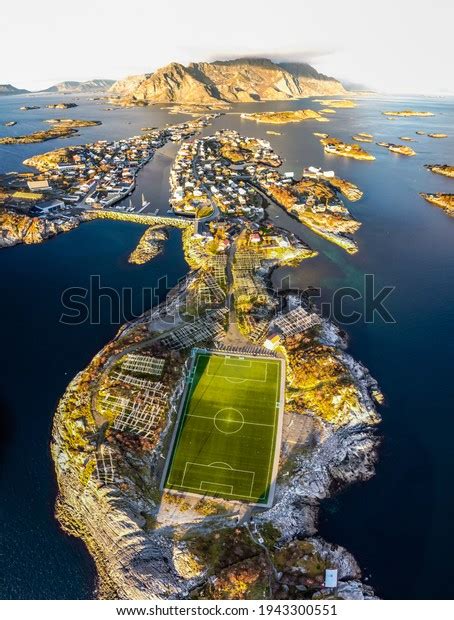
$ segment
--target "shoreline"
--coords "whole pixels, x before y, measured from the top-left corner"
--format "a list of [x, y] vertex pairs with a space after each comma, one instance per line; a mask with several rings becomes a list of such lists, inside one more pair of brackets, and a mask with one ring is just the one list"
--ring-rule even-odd
[[[243, 508], [218, 499], [198, 499], [179, 495], [175, 497], [159, 490], [164, 460], [160, 459], [174, 430], [177, 409], [188, 373], [186, 353], [175, 351], [168, 411], [153, 450], [138, 450], [138, 444], [129, 439], [127, 462], [121, 465], [120, 483], [115, 477], [109, 482], [99, 480], [99, 451], [111, 454], [115, 469], [120, 466], [115, 455], [125, 440], [114, 434], [106, 445], [96, 411], [97, 394], [128, 351], [158, 351], [162, 328], [167, 336], [184, 325], [178, 310], [186, 306], [188, 295], [203, 281], [204, 267], [191, 268], [185, 282], [174, 288], [160, 306], [131, 323], [125, 324], [116, 335], [71, 382], [59, 405], [54, 419], [51, 446], [59, 488], [57, 516], [65, 531], [83, 539], [98, 568], [99, 582], [98, 595], [102, 598], [137, 599], [182, 599], [202, 597], [209, 591], [216, 599], [206, 568], [201, 568], [201, 532], [206, 542], [217, 530], [228, 538], [241, 531], [239, 546], [246, 545], [248, 527], [235, 525], [243, 513]], [[302, 535], [305, 552], [326, 559], [335, 557], [343, 568], [340, 576], [339, 593], [346, 598], [374, 598], [372, 590], [361, 583], [359, 567], [348, 552], [315, 536], [319, 502], [330, 495], [334, 482], [338, 487], [372, 477], [378, 446], [374, 429], [379, 420], [370, 395], [376, 384], [365, 368], [345, 353], [346, 343], [335, 326], [322, 319], [319, 336], [314, 341], [314, 355], [327, 355], [348, 370], [357, 403], [349, 414], [339, 413], [331, 422], [307, 413], [301, 420], [320, 435], [318, 444], [302, 457], [289, 450], [288, 431], [290, 419], [299, 415], [287, 401], [284, 417], [284, 439], [273, 507], [255, 514], [255, 522], [260, 531], [272, 531], [277, 542], [269, 542], [271, 555], [290, 553]], [[266, 261], [266, 282], [270, 282], [272, 272], [283, 261]], [[287, 373], [286, 384], [297, 382], [296, 367]], [[282, 350], [293, 368], [292, 343]], [[166, 315], [180, 317], [169, 333]], [[87, 477], [87, 467], [94, 457], [98, 463]], [[94, 434], [99, 437], [96, 448], [86, 441]], [[235, 563], [219, 573], [222, 584], [225, 571], [236, 571]], [[216, 316], [216, 310], [207, 310], [207, 318]], [[313, 592], [323, 592], [322, 584], [318, 583]], [[259, 544], [253, 553], [262, 558]], [[289, 466], [292, 473], [291, 479], [285, 476]], [[338, 469], [337, 477], [330, 473], [333, 467]], [[294, 304], [289, 292], [287, 303]], [[260, 575], [269, 574], [264, 566]], [[240, 558], [238, 566], [248, 564]], [[292, 261], [289, 254], [284, 264]]]
[[[62, 427], [65, 423], [63, 409], [65, 402], [77, 388], [86, 371], [82, 371], [74, 378], [60, 404], [54, 419], [52, 451], [60, 491], [57, 502], [56, 515], [66, 533], [82, 539], [96, 564], [98, 573], [98, 597], [119, 599], [152, 598], [185, 598], [187, 575], [182, 583], [179, 578], [169, 584], [166, 578], [168, 569], [164, 563], [158, 561], [156, 552], [168, 554], [169, 549], [159, 533], [155, 536], [146, 536], [128, 509], [125, 513], [114, 495], [108, 490], [99, 495], [99, 490], [90, 485], [77, 491], [74, 497], [76, 504], [70, 499], [80, 483], [76, 482], [78, 472], [61, 466], [65, 461], [61, 433]], [[291, 540], [297, 532], [310, 538], [316, 535], [316, 523], [318, 515], [318, 502], [331, 495], [330, 490], [335, 480], [324, 471], [324, 462], [327, 457], [329, 461], [335, 456], [330, 445], [328, 452], [315, 453], [311, 459], [307, 460], [303, 469], [298, 475], [300, 481], [309, 476], [305, 485], [299, 486], [295, 478], [290, 488], [282, 487], [282, 480], [278, 480], [275, 505], [268, 511], [256, 517], [258, 524], [271, 520], [276, 525], [286, 525], [283, 542]], [[143, 581], [137, 574], [131, 583], [127, 546], [122, 553], [121, 535], [116, 541], [114, 555], [103, 545], [98, 543], [100, 532], [99, 527], [105, 519], [107, 528], [101, 538], [109, 535], [111, 519], [127, 520], [130, 537], [134, 531], [135, 545], [140, 544], [140, 557], [153, 556], [154, 569], [152, 583]], [[356, 465], [354, 470], [347, 466], [336, 484], [336, 495], [351, 484], [369, 479], [373, 474], [372, 468], [377, 456], [378, 443], [361, 423], [358, 427], [353, 426], [349, 434], [345, 435], [335, 450], [367, 450], [368, 456], [362, 469]], [[289, 520], [288, 516], [281, 522], [286, 511], [283, 506], [292, 504], [294, 496], [304, 495], [307, 508], [300, 510]], [[365, 373], [360, 382], [365, 393], [368, 389], [368, 372], [346, 355], [342, 358], [348, 362], [357, 374]], [[131, 330], [134, 324], [128, 324], [120, 329], [116, 337], [107, 346], [114, 344], [125, 330]], [[172, 401], [175, 410], [183, 386], [179, 383]], [[189, 586], [200, 587], [200, 579], [193, 575], [189, 580]], [[337, 547], [337, 552], [348, 560], [350, 556], [344, 549]], [[311, 481], [315, 474], [317, 479], [315, 496]], [[217, 527], [221, 527], [225, 520], [220, 516]], [[373, 593], [366, 589], [363, 594], [370, 597]], [[97, 524], [93, 524], [93, 514], [97, 515]], [[355, 579], [355, 589], [360, 590], [358, 583]], [[125, 573], [119, 565], [124, 565]], [[134, 585], [136, 579], [140, 580]]]

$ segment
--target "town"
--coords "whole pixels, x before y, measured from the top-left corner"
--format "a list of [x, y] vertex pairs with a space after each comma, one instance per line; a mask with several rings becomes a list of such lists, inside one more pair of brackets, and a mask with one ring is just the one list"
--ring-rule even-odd
[[[138, 173], [153, 157], [156, 151], [170, 141], [178, 142], [192, 136], [210, 123], [219, 114], [212, 114], [162, 129], [154, 129], [141, 135], [114, 141], [100, 140], [95, 143], [58, 149], [26, 160], [25, 165], [36, 167], [39, 173], [11, 173], [0, 178], [0, 202], [2, 206], [20, 213], [33, 216], [55, 216], [66, 217], [77, 209], [102, 209], [113, 206], [122, 201], [135, 190], [135, 180]], [[135, 210], [130, 206], [117, 207], [123, 210]]]
[[245, 137], [232, 130], [221, 130], [210, 136], [183, 143], [177, 155], [171, 173], [171, 203], [174, 213], [199, 219], [211, 219], [220, 214], [226, 217], [246, 217], [250, 221], [261, 221], [264, 217], [264, 209], [270, 201], [284, 208], [291, 215], [320, 235], [352, 253], [357, 252], [357, 246], [351, 236], [361, 225], [352, 217], [338, 194], [343, 193], [351, 202], [360, 199], [363, 194], [355, 185], [337, 177], [333, 171], [326, 171], [310, 166], [304, 169], [300, 180], [295, 180], [293, 171], [281, 173], [276, 169], [283, 163], [267, 140]]
[[[143, 135], [113, 141], [101, 140], [94, 143], [67, 147], [32, 157], [23, 163], [38, 169], [37, 173], [12, 173], [0, 179], [0, 203], [8, 212], [36, 218], [45, 226], [54, 226], [58, 232], [70, 229], [84, 220], [101, 217], [139, 221], [138, 214], [144, 212], [143, 223], [183, 226], [184, 218], [205, 224], [220, 217], [232, 220], [245, 217], [249, 223], [264, 221], [267, 204], [275, 203], [316, 233], [352, 253], [357, 251], [356, 242], [351, 238], [361, 225], [350, 214], [339, 195], [343, 194], [351, 201], [358, 200], [363, 194], [355, 185], [337, 177], [333, 171], [326, 171], [310, 166], [304, 169], [298, 181], [293, 171], [279, 172], [282, 161], [267, 140], [242, 136], [236, 131], [223, 129], [210, 136], [196, 137], [199, 132], [222, 114], [214, 113], [161, 129], [146, 128]], [[137, 173], [153, 158], [155, 152], [170, 141], [182, 143], [175, 158], [170, 174], [169, 212], [174, 219], [158, 217], [163, 221], [153, 220], [149, 209], [150, 203], [143, 194], [140, 206], [124, 200], [135, 190]], [[158, 246], [148, 253], [144, 241], [145, 255], [156, 256]], [[205, 234], [207, 230], [196, 231]]]

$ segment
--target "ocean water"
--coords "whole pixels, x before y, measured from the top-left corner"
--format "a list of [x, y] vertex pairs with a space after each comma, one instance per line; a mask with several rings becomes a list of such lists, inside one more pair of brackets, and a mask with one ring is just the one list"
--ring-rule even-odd
[[[360, 252], [352, 257], [281, 213], [275, 223], [295, 230], [320, 254], [294, 269], [280, 269], [273, 275], [277, 286], [282, 280], [296, 287], [321, 286], [323, 300], [329, 302], [337, 288], [352, 287], [363, 293], [365, 274], [374, 274], [376, 285], [396, 287], [386, 303], [396, 322], [360, 322], [344, 326], [350, 337], [350, 353], [368, 367], [385, 392], [386, 404], [379, 409], [384, 421], [378, 430], [382, 438], [377, 474], [371, 481], [355, 485], [321, 505], [320, 533], [330, 541], [343, 544], [354, 554], [378, 595], [387, 598], [451, 598], [454, 594], [451, 582], [454, 543], [451, 533], [454, 504], [452, 452], [454, 383], [451, 379], [454, 348], [454, 287], [454, 220], [419, 198], [419, 191], [454, 191], [454, 181], [424, 170], [425, 163], [454, 163], [454, 101], [446, 99], [396, 99], [362, 99], [356, 109], [338, 109], [328, 123], [309, 122], [272, 127], [240, 119], [239, 111], [320, 107], [311, 100], [287, 103], [240, 105], [204, 130], [205, 135], [220, 127], [238, 128], [243, 134], [268, 138], [285, 160], [282, 169], [299, 173], [304, 165], [318, 165], [358, 184], [366, 194], [360, 202], [346, 204], [363, 225], [357, 235]], [[119, 326], [110, 324], [108, 313], [102, 313], [100, 325], [62, 326], [60, 292], [70, 286], [88, 286], [90, 275], [100, 274], [102, 284], [118, 290], [128, 286], [139, 309], [141, 288], [155, 285], [164, 273], [172, 284], [186, 272], [177, 232], [172, 233], [163, 255], [145, 267], [130, 266], [125, 260], [144, 229], [138, 225], [104, 221], [90, 223], [39, 246], [23, 246], [0, 251], [2, 350], [0, 377], [1, 442], [0, 447], [0, 597], [5, 598], [86, 598], [94, 595], [95, 570], [82, 544], [61, 532], [52, 514], [56, 490], [48, 446], [54, 409], [68, 382], [114, 334]], [[80, 98], [79, 107], [68, 111], [45, 110], [18, 112], [19, 105], [39, 103], [38, 97], [5, 97], [0, 100], [0, 121], [19, 120], [14, 128], [0, 128], [0, 135], [25, 133], [42, 127], [42, 119], [60, 116], [100, 119], [104, 125], [80, 130], [80, 136], [34, 145], [0, 146], [0, 172], [24, 169], [21, 162], [32, 154], [69, 144], [138, 134], [142, 126], [163, 126], [187, 117], [170, 115], [159, 107], [104, 111], [107, 104]], [[150, 210], [167, 211], [168, 171], [177, 148], [171, 143], [141, 173], [133, 202], [138, 201], [142, 190], [151, 202]], [[374, 143], [362, 145], [377, 157], [372, 163], [325, 155], [313, 131], [326, 132], [347, 139], [359, 131], [374, 133]], [[375, 145], [375, 140], [396, 142], [404, 134], [415, 138], [416, 157], [405, 158]], [[409, 107], [436, 112], [434, 117], [387, 119], [380, 111]], [[449, 133], [448, 139], [438, 140], [414, 134], [418, 130]], [[346, 307], [361, 311], [361, 301]], [[279, 131], [281, 135], [266, 135], [267, 128]], [[57, 101], [47, 95], [41, 102]]]

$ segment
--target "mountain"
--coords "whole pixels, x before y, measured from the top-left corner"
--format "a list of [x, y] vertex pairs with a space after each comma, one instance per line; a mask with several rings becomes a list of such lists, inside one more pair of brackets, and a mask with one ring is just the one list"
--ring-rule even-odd
[[101, 92], [107, 91], [115, 82], [114, 80], [104, 79], [96, 79], [84, 82], [72, 81], [66, 81], [58, 83], [40, 92], [44, 92], [66, 94], [82, 93]]
[[15, 87], [10, 84], [0, 84], [0, 96], [9, 95], [16, 95], [29, 93], [30, 91], [23, 89], [19, 89]]
[[172, 63], [150, 74], [132, 76], [115, 83], [109, 91], [113, 94], [120, 95], [125, 101], [141, 103], [157, 103], [208, 104], [218, 102], [242, 102], [287, 100], [316, 95], [341, 95], [347, 92], [338, 80], [321, 74], [307, 63], [275, 63], [268, 59], [259, 58], [195, 63], [191, 63], [187, 66], [177, 63]]
[[123, 96], [132, 96], [134, 92], [142, 83], [150, 78], [152, 74], [142, 74], [140, 75], [133, 75], [117, 81], [113, 84], [109, 90], [110, 93], [117, 94]]

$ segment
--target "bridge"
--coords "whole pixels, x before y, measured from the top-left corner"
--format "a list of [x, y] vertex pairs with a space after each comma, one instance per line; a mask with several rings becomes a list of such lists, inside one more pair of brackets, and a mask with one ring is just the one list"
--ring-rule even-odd
[[179, 217], [170, 217], [141, 213], [130, 213], [111, 210], [97, 209], [91, 209], [84, 212], [89, 213], [92, 218], [119, 220], [120, 221], [127, 221], [148, 226], [171, 226], [183, 229], [194, 225], [195, 220]]

